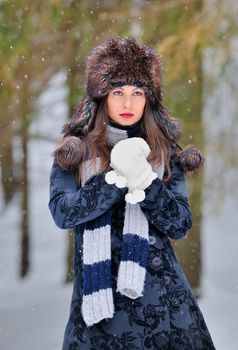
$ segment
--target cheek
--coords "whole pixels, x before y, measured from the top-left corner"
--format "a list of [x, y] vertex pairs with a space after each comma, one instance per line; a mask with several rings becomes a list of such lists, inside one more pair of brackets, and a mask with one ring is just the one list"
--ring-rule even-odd
[[120, 105], [119, 101], [117, 100], [113, 100], [110, 104], [110, 110], [112, 111], [116, 111]]
[[139, 110], [142, 114], [143, 113], [145, 106], [145, 101], [143, 100], [141, 100], [140, 103], [137, 104], [138, 112]]
[[112, 105], [111, 100], [109, 101], [107, 101], [107, 111], [110, 112], [112, 108]]
[[117, 109], [118, 103], [116, 101], [111, 99], [112, 100], [108, 101], [107, 106], [107, 110], [109, 115], [113, 116], [114, 115], [118, 108]]

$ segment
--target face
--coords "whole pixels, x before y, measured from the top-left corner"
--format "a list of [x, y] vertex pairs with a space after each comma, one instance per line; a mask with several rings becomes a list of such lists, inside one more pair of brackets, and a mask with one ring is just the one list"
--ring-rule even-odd
[[134, 124], [142, 118], [146, 101], [145, 93], [143, 89], [133, 86], [129, 85], [124, 86], [115, 88], [110, 91], [107, 98], [107, 114], [112, 120], [121, 125], [125, 126], [129, 126]]

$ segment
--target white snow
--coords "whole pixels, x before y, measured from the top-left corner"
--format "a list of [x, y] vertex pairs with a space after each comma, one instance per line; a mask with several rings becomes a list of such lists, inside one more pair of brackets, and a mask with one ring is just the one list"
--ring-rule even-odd
[[32, 139], [29, 144], [29, 200], [30, 213], [29, 217], [30, 247], [30, 272], [24, 279], [19, 279], [20, 260], [20, 208], [21, 198], [19, 193], [15, 195], [11, 203], [4, 211], [0, 208], [2, 212], [0, 242], [0, 254], [1, 258], [0, 271], [0, 350], [17, 350], [21, 349], [28, 350], [40, 350], [44, 349], [57, 350], [61, 349], [64, 330], [69, 312], [69, 307], [72, 290], [72, 284], [67, 285], [63, 282], [66, 271], [66, 232], [57, 228], [52, 219], [48, 207], [49, 195], [48, 191], [50, 170], [52, 162], [51, 154], [53, 150], [67, 116], [67, 110], [65, 104], [66, 90], [63, 86], [64, 78], [64, 71], [53, 78], [48, 89], [39, 100], [39, 115], [33, 123], [30, 132], [37, 133], [47, 136], [56, 142], [44, 141], [37, 139]]
[[[1, 207], [0, 265], [0, 350], [57, 350], [61, 349], [64, 330], [68, 317], [73, 284], [65, 285], [64, 278], [66, 271], [66, 232], [57, 228], [53, 222], [48, 209], [48, 182], [52, 159], [51, 155], [68, 112], [64, 101], [68, 91], [64, 87], [65, 73], [63, 72], [53, 78], [50, 87], [39, 99], [38, 114], [31, 127], [31, 134], [39, 133], [50, 140], [31, 139], [29, 148], [30, 212], [30, 272], [25, 279], [19, 279], [20, 255], [20, 194], [16, 194], [5, 211]], [[238, 195], [238, 177], [237, 164], [229, 163], [227, 158], [235, 153], [234, 141], [238, 139], [237, 114], [237, 98], [232, 99], [228, 88], [223, 85], [220, 91], [216, 88], [213, 94], [209, 93], [209, 100], [204, 100], [204, 121], [207, 133], [207, 138], [204, 198], [203, 202], [202, 243], [202, 294], [199, 304], [216, 346], [218, 350], [234, 350], [238, 342], [238, 234]], [[213, 151], [220, 144], [214, 142], [216, 135], [221, 135], [218, 125], [233, 125], [233, 134], [231, 138], [229, 128], [223, 128], [223, 143], [225, 156], [220, 148], [219, 158]], [[227, 94], [231, 97], [226, 109], [220, 108], [213, 110], [219, 101], [223, 103], [228, 100]], [[213, 66], [214, 58], [209, 50], [205, 54], [209, 72], [209, 59]], [[228, 118], [230, 123], [224, 123]], [[222, 84], [230, 84], [226, 81]], [[0, 199], [2, 193], [0, 188]], [[216, 122], [214, 127], [214, 117]]]

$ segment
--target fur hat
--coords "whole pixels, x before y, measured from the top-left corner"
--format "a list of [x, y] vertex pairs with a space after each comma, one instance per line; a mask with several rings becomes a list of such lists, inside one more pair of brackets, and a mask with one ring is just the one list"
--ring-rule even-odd
[[98, 103], [101, 99], [107, 95], [112, 88], [125, 85], [132, 85], [143, 88], [146, 92], [149, 99], [156, 123], [170, 140], [176, 142], [180, 135], [180, 128], [177, 120], [169, 116], [167, 110], [162, 104], [161, 63], [159, 56], [155, 53], [151, 47], [139, 44], [136, 40], [132, 38], [126, 39], [110, 38], [94, 48], [88, 56], [86, 64], [86, 88], [87, 94], [82, 99], [72, 119], [65, 125], [64, 130], [65, 136], [72, 135], [76, 136], [85, 135], [91, 130], [97, 109]]
[[[178, 140], [181, 135], [181, 130], [178, 121], [174, 118], [170, 116], [168, 110], [162, 105], [162, 70], [160, 57], [155, 52], [152, 47], [141, 44], [133, 38], [109, 38], [94, 48], [88, 56], [86, 64], [86, 94], [81, 100], [74, 115], [64, 126], [63, 131], [64, 135], [70, 144], [68, 149], [73, 149], [69, 137], [74, 136], [80, 137], [85, 135], [92, 130], [99, 102], [103, 97], [107, 96], [110, 90], [116, 87], [126, 85], [133, 85], [144, 89], [148, 97], [155, 122], [160, 128], [166, 137], [170, 140], [171, 144], [175, 149]], [[179, 158], [185, 171], [192, 172], [200, 168], [203, 162], [203, 158], [200, 152], [194, 146], [190, 146], [183, 155], [183, 150], [178, 150]], [[72, 143], [74, 149], [75, 143], [75, 138]], [[70, 151], [66, 150], [67, 158]], [[72, 155], [72, 159], [77, 159]], [[192, 159], [188, 159], [191, 155]]]

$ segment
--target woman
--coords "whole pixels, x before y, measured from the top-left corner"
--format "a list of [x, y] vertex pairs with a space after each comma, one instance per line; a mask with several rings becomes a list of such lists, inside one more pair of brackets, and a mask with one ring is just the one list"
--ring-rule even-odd
[[74, 116], [64, 127], [64, 137], [54, 153], [55, 158], [51, 174], [49, 207], [56, 224], [63, 229], [72, 228], [74, 232], [74, 283], [69, 320], [65, 332], [63, 350], [89, 349], [93, 350], [106, 349], [197, 349], [215, 349], [199, 308], [174, 253], [169, 239], [182, 239], [192, 227], [192, 221], [190, 207], [187, 198], [184, 173], [197, 171], [202, 165], [202, 156], [195, 147], [187, 146], [183, 151], [177, 144], [180, 134], [177, 121], [169, 116], [169, 111], [162, 105], [161, 66], [160, 59], [151, 48], [140, 44], [133, 39], [119, 39], [111, 38], [94, 48], [88, 58], [86, 67], [87, 95], [83, 97]]

